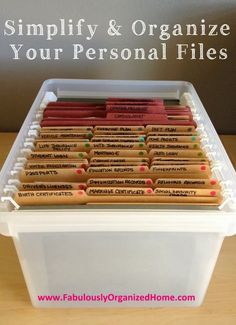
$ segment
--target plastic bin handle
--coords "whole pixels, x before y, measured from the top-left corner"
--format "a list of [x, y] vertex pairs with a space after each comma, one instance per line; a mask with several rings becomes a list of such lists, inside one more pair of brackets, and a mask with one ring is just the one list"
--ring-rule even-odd
[[5, 219], [5, 217], [1, 215], [1, 212], [0, 214], [0, 234], [6, 236], [10, 236], [10, 233], [8, 224]]
[[228, 215], [228, 228], [226, 234], [226, 236], [231, 236], [236, 235], [236, 213], [227, 213]]

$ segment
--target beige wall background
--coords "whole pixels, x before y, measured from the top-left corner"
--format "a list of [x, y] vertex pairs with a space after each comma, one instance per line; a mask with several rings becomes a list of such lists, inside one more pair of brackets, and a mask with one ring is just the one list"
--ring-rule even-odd
[[[194, 84], [218, 132], [227, 134], [236, 133], [236, 109], [235, 105], [236, 83], [236, 66], [235, 62], [236, 52], [235, 38], [236, 16], [236, 0], [147, 0], [143, 1], [139, 0], [65, 0], [36, 1], [22, 0], [18, 2], [11, 0], [0, 0], [0, 92], [1, 96], [0, 115], [0, 131], [18, 131], [38, 90], [45, 79], [54, 78], [85, 78], [153, 80], [157, 79], [174, 80], [188, 80]], [[61, 61], [28, 61], [24, 59], [17, 61], [12, 60], [9, 45], [9, 38], [3, 38], [3, 26], [6, 19], [18, 20], [20, 18], [26, 23], [55, 23], [61, 18], [77, 20], [84, 17], [89, 23], [102, 25], [110, 19], [116, 19], [121, 25], [128, 26], [136, 19], [141, 19], [148, 23], [167, 24], [176, 24], [199, 23], [202, 17], [207, 23], [218, 24], [228, 23], [231, 27], [231, 34], [227, 37], [220, 37], [204, 38], [205, 46], [219, 48], [227, 46], [229, 57], [226, 61], [213, 60], [195, 61], [188, 60], [178, 61], [171, 54], [167, 61], [111, 61], [85, 60], [75, 61], [71, 60], [71, 51], [67, 50], [74, 43], [88, 44], [77, 37], [56, 37], [51, 43], [39, 37], [11, 36], [11, 43], [23, 43], [26, 47], [65, 47], [65, 52]], [[124, 28], [125, 33], [121, 38], [111, 39], [105, 35], [105, 29], [100, 31], [89, 43], [90, 47], [108, 47], [128, 48], [141, 47], [148, 48], [160, 46], [160, 40], [156, 37], [135, 37]], [[168, 47], [170, 51], [175, 49], [176, 39], [168, 40]], [[204, 40], [200, 37], [195, 36], [193, 41], [197, 43]], [[182, 37], [180, 43], [190, 43], [189, 39]]]

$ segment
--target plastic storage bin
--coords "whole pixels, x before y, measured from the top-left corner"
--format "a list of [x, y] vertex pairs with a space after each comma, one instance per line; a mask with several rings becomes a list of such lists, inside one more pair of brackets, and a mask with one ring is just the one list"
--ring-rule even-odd
[[[234, 235], [236, 231], [236, 178], [234, 169], [204, 108], [194, 88], [190, 83], [181, 81], [130, 81], [53, 79], [44, 82], [33, 104], [2, 169], [0, 176], [0, 233], [13, 238], [33, 306], [39, 307], [69, 307], [146, 306], [150, 307], [171, 306], [199, 306], [203, 301], [224, 237]], [[111, 97], [161, 97], [175, 99], [190, 106], [200, 134], [203, 148], [212, 162], [214, 175], [221, 183], [223, 198], [222, 206], [212, 209], [201, 207], [175, 207], [167, 208], [147, 206], [115, 207], [104, 207], [100, 205], [91, 207], [46, 207], [19, 208], [12, 197], [17, 187], [17, 175], [27, 151], [27, 144], [35, 134], [41, 117], [41, 112], [47, 103], [61, 97], [71, 97], [102, 98]], [[116, 296], [133, 296], [156, 294], [156, 300], [136, 299], [121, 302]], [[40, 301], [39, 295], [58, 296], [58, 301], [49, 300]], [[187, 296], [195, 296], [193, 300], [179, 299], [180, 295]], [[101, 294], [108, 295], [108, 301], [102, 301]], [[72, 298], [73, 294], [83, 297], [79, 299]], [[173, 296], [173, 300], [165, 298], [159, 296]], [[90, 296], [98, 296], [95, 300]]]

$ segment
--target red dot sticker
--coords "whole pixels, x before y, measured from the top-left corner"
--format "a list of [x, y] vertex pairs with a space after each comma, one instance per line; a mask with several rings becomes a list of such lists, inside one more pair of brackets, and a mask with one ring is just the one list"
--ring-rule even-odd
[[144, 172], [145, 170], [145, 166], [142, 166], [139, 168], [140, 172]]
[[86, 187], [82, 184], [81, 184], [77, 187], [81, 190], [84, 190], [85, 188]]
[[83, 195], [85, 193], [82, 191], [78, 191], [79, 196], [80, 195]]
[[216, 185], [217, 181], [213, 179], [210, 181], [211, 186], [212, 185]]
[[211, 191], [210, 194], [212, 196], [216, 196], [216, 191]]
[[77, 169], [76, 172], [77, 174], [81, 174], [82, 173], [82, 169]]
[[204, 165], [203, 165], [200, 167], [201, 171], [205, 171], [206, 170], [206, 166]]
[[149, 187], [146, 191], [147, 194], [152, 194], [153, 192], [154, 191], [150, 188]]
[[146, 182], [147, 185], [152, 185], [152, 180], [150, 179], [149, 178]]

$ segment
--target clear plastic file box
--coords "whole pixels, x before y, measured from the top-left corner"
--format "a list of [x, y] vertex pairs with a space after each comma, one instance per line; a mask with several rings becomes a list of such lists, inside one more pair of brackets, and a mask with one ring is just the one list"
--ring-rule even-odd
[[[101, 307], [116, 306], [120, 307], [139, 306], [155, 307], [166, 306], [199, 306], [203, 301], [224, 237], [234, 235], [236, 231], [236, 178], [234, 169], [205, 110], [194, 88], [190, 83], [182, 81], [132, 81], [52, 79], [44, 82], [24, 122], [0, 174], [0, 233], [13, 238], [32, 303], [35, 307]], [[222, 201], [219, 206], [211, 208], [207, 207], [138, 205], [114, 205], [29, 207], [20, 207], [13, 198], [18, 185], [18, 174], [25, 162], [25, 158], [39, 129], [43, 111], [48, 102], [55, 101], [59, 98], [93, 98], [122, 97], [179, 99], [181, 104], [188, 105], [191, 109], [201, 140], [202, 147], [212, 164], [213, 175], [220, 183], [222, 191]], [[160, 295], [192, 295], [196, 298], [191, 301], [178, 300], [142, 301], [128, 301], [120, 303], [113, 295], [135, 295], [155, 294]], [[39, 301], [38, 295], [64, 295], [62, 294], [91, 295], [110, 294], [111, 299], [106, 303], [98, 300], [68, 301], [61, 299], [57, 301]]]

